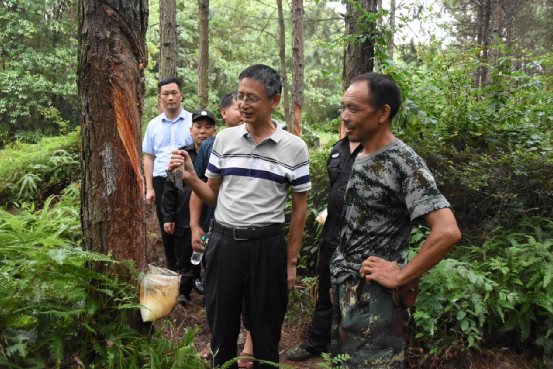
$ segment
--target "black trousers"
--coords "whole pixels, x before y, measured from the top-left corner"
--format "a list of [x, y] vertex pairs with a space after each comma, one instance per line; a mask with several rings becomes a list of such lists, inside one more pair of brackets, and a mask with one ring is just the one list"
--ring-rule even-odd
[[[205, 253], [206, 266], [204, 279], [207, 321], [212, 334], [211, 349], [214, 354], [212, 367], [217, 367], [237, 356], [237, 340], [240, 330], [240, 316], [244, 303], [244, 311], [248, 319], [254, 350], [254, 358], [279, 363], [278, 345], [281, 337], [281, 330], [288, 302], [287, 277], [287, 246], [283, 234], [255, 240], [238, 241], [213, 232]], [[261, 364], [256, 361], [253, 368], [275, 368], [266, 364]], [[235, 362], [230, 368], [235, 369], [239, 366]]]
[[193, 251], [191, 241], [191, 229], [188, 227], [182, 227], [176, 226], [174, 234], [175, 244], [174, 252], [176, 259], [176, 263], [175, 268], [182, 276], [181, 280], [180, 293], [188, 296], [191, 292], [194, 279], [200, 278], [201, 272], [201, 265], [193, 265], [190, 261]]
[[331, 287], [330, 272], [329, 265], [332, 255], [336, 249], [336, 245], [331, 245], [323, 241], [321, 243], [321, 248], [319, 257], [318, 272], [319, 281], [318, 297], [312, 319], [312, 323], [309, 331], [309, 335], [303, 343], [301, 347], [314, 354], [320, 354], [324, 352], [328, 352], [328, 347], [331, 342], [332, 305], [329, 291]]
[[155, 194], [155, 198], [156, 212], [159, 224], [167, 262], [167, 268], [171, 270], [176, 271], [176, 264], [177, 262], [175, 254], [175, 240], [173, 235], [167, 234], [164, 230], [163, 224], [164, 224], [162, 215], [161, 210], [161, 206], [164, 187], [167, 179], [164, 177], [153, 177], [153, 185]]

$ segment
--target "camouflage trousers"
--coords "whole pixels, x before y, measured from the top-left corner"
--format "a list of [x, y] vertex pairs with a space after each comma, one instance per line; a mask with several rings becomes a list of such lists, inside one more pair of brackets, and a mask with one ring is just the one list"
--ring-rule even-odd
[[351, 359], [335, 365], [347, 369], [370, 368], [395, 369], [404, 368], [404, 343], [403, 332], [404, 326], [408, 319], [409, 313], [406, 309], [397, 307], [393, 302], [391, 292], [374, 281], [370, 286], [364, 279], [356, 279], [350, 278], [341, 284], [333, 286], [333, 307], [331, 341], [331, 350], [333, 358], [341, 354], [348, 354]]

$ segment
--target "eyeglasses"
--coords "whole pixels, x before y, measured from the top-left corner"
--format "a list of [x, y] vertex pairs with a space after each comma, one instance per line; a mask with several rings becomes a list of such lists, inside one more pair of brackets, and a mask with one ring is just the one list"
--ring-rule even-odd
[[236, 97], [236, 101], [237, 103], [241, 103], [244, 102], [249, 104], [250, 105], [254, 105], [259, 101], [267, 99], [268, 98], [260, 98], [250, 97], [246, 97], [242, 95], [237, 95]]

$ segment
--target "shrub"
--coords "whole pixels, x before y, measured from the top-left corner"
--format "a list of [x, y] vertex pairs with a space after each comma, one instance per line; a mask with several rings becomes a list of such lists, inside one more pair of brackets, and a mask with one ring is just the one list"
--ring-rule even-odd
[[77, 130], [65, 136], [42, 138], [38, 144], [29, 144], [17, 143], [3, 150], [0, 159], [0, 206], [18, 201], [38, 200], [40, 203], [50, 195], [58, 194], [71, 183], [80, 179], [80, 134]]
[[[319, 213], [325, 209], [327, 205], [329, 180], [327, 171], [326, 164], [332, 145], [328, 145], [321, 149], [311, 152], [310, 157], [310, 176], [312, 184], [312, 188], [309, 192], [308, 197], [308, 210], [305, 231], [302, 240], [302, 246], [298, 265], [310, 275], [315, 275], [318, 259], [319, 243], [322, 230], [322, 226], [314, 220]], [[289, 205], [291, 211], [291, 201]]]
[[[111, 275], [95, 272], [86, 266], [92, 263], [102, 263], [109, 270], [119, 264], [108, 256], [85, 251], [80, 248], [81, 235], [78, 208], [78, 192], [73, 185], [61, 198], [49, 197], [40, 211], [33, 204], [23, 203], [11, 213], [0, 207], [0, 307], [0, 366], [8, 368], [33, 367], [37, 368], [51, 367], [126, 368], [148, 367], [163, 368], [204, 368], [203, 364], [192, 343], [196, 330], [186, 330], [183, 339], [176, 343], [163, 336], [164, 328], [170, 329], [169, 323], [152, 335], [143, 335], [127, 325], [127, 314], [138, 313], [137, 288]], [[133, 265], [127, 262], [127, 267], [132, 271]]]
[[504, 229], [515, 228], [521, 218], [533, 216], [553, 218], [553, 155], [542, 155], [536, 152], [527, 152], [523, 150], [510, 151], [498, 149], [486, 152], [468, 148], [462, 152], [440, 144], [429, 145], [420, 143], [416, 148], [420, 155], [425, 158], [437, 181], [441, 191], [451, 204], [464, 235], [475, 243], [480, 244], [493, 234], [494, 229], [500, 226]]
[[[522, 343], [539, 346], [545, 355], [551, 356], [553, 352], [550, 342], [553, 331], [553, 221], [545, 218], [534, 217], [521, 220], [517, 226], [517, 232], [498, 229], [482, 246], [458, 247], [449, 258], [442, 261], [420, 279], [421, 292], [416, 302], [411, 327], [416, 334], [414, 344], [425, 349], [427, 355], [441, 355], [453, 345], [468, 348], [480, 348], [486, 341], [493, 345], [510, 343], [518, 346]], [[424, 237], [418, 229], [412, 234], [412, 241], [417, 242]]]

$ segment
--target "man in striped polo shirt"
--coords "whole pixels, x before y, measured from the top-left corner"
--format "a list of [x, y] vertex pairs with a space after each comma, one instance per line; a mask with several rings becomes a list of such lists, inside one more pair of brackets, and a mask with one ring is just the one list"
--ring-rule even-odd
[[[175, 150], [171, 158], [171, 169], [185, 163], [184, 180], [202, 200], [211, 206], [217, 205], [215, 220], [205, 256], [206, 266], [205, 286], [207, 319], [212, 333], [211, 347], [214, 354], [213, 367], [218, 366], [237, 356], [236, 342], [240, 328], [240, 316], [243, 300], [251, 329], [255, 359], [279, 363], [278, 345], [288, 300], [288, 293], [295, 285], [297, 260], [306, 219], [307, 192], [311, 187], [309, 175], [309, 155], [307, 147], [301, 139], [284, 131], [271, 115], [278, 106], [282, 90], [280, 76], [273, 68], [259, 64], [247, 68], [241, 73], [237, 97], [244, 125], [224, 130], [217, 135], [206, 174], [208, 182], [204, 183], [196, 175], [191, 161], [186, 152]], [[289, 187], [292, 189], [292, 216], [287, 245], [283, 236], [284, 210]], [[255, 362], [254, 367], [260, 368], [272, 366]], [[238, 368], [235, 362], [231, 368]]]

